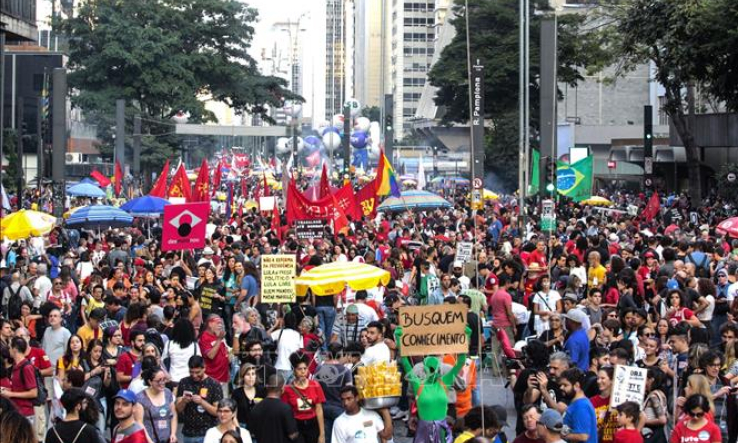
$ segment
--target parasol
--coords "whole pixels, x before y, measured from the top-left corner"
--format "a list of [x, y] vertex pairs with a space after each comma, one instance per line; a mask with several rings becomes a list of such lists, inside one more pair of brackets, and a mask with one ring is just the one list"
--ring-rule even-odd
[[349, 262], [336, 262], [319, 266], [302, 273], [296, 280], [296, 291], [299, 296], [304, 296], [309, 288], [317, 296], [337, 294], [344, 290], [347, 284], [354, 291], [371, 289], [381, 285], [389, 284], [390, 276], [389, 272], [377, 267], [363, 263]]

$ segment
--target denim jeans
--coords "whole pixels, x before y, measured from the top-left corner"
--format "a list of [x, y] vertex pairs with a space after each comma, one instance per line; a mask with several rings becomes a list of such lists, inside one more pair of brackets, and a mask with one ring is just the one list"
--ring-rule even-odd
[[327, 349], [327, 346], [330, 341], [331, 336], [333, 327], [336, 317], [336, 311], [335, 307], [331, 306], [317, 306], [316, 309], [319, 321], [319, 325], [323, 333], [325, 338], [323, 346], [323, 349]]
[[183, 436], [182, 441], [182, 443], [203, 443], [204, 439], [204, 436], [193, 437]]

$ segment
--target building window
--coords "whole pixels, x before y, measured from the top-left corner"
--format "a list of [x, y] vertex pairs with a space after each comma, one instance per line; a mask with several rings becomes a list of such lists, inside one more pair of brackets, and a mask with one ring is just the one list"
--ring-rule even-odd
[[659, 103], [658, 122], [659, 125], [665, 126], [669, 125], [669, 118], [664, 108], [667, 104], [667, 100], [665, 96], [662, 96], [658, 98]]

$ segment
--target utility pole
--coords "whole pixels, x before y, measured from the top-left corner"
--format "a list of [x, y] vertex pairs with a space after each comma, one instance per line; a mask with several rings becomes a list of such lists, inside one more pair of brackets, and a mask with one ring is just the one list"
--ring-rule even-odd
[[24, 115], [24, 97], [18, 96], [16, 100], [16, 108], [17, 152], [18, 170], [19, 172], [17, 186], [17, 208], [20, 212], [23, 203], [22, 194], [25, 184], [24, 155], [23, 151], [25, 130], [23, 119]]
[[[540, 35], [541, 40], [540, 57], [540, 80], [540, 158], [542, 163], [547, 159], [555, 162], [557, 145], [557, 62], [557, 17], [555, 11], [552, 15], [542, 16]], [[541, 163], [539, 167], [539, 194], [543, 200], [548, 192], [547, 184], [553, 183], [555, 172], [549, 176], [546, 165]]]
[[132, 174], [134, 178], [134, 186], [140, 189], [143, 185], [143, 181], [141, 178], [140, 157], [141, 151], [141, 124], [142, 126], [141, 116], [138, 114], [134, 116], [133, 127], [133, 155]]
[[44, 147], [43, 128], [42, 122], [44, 113], [43, 107], [44, 105], [44, 99], [39, 96], [38, 103], [36, 131], [37, 135], [37, 189], [40, 195], [42, 187], [42, 180], [44, 175], [45, 163]]
[[66, 69], [62, 68], [54, 68], [52, 75], [52, 180], [53, 215], [57, 217], [62, 217], [64, 211], [65, 193], [65, 157], [67, 141], [67, 122], [66, 109], [67, 75]]
[[116, 130], [115, 153], [114, 157], [115, 161], [119, 163], [122, 170], [125, 168], [125, 110], [126, 102], [123, 98], [116, 100]]

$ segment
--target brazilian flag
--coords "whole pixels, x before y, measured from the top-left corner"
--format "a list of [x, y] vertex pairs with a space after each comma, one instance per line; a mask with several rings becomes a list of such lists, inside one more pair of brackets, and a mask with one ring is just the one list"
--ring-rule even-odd
[[569, 164], [562, 162], [558, 162], [557, 167], [557, 191], [562, 195], [570, 198], [576, 201], [581, 201], [590, 198], [592, 194], [593, 178], [593, 156], [589, 156], [573, 164]]

